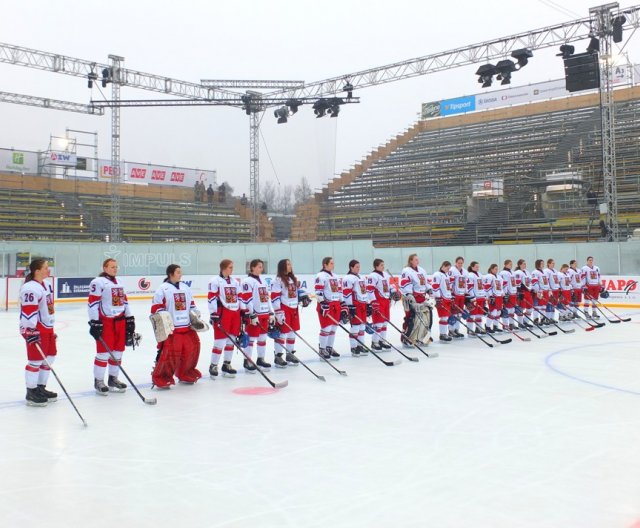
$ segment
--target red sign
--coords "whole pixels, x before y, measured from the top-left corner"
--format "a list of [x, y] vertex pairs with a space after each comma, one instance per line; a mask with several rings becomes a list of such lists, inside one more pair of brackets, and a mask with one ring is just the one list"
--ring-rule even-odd
[[135, 179], [145, 179], [146, 175], [146, 169], [142, 168], [131, 168], [130, 178]]

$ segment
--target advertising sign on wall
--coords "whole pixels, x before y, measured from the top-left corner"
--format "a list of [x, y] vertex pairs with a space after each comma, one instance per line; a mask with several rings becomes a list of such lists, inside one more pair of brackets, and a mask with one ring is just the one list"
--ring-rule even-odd
[[37, 174], [38, 170], [38, 157], [36, 153], [32, 152], [21, 151], [5, 149], [0, 149], [0, 171], [5, 172], [17, 172], [27, 174]]

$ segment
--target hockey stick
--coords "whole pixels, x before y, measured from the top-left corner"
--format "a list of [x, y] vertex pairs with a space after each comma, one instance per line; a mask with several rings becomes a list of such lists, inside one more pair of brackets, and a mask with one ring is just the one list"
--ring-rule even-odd
[[121, 371], [125, 377], [129, 382], [135, 391], [144, 403], [149, 405], [153, 405], [157, 404], [157, 398], [145, 398], [140, 392], [137, 387], [120, 364], [120, 363], [115, 357], [112, 352], [106, 344], [103, 338], [99, 337], [98, 339], [99, 341], [110, 356], [114, 362], [118, 363]]
[[[400, 364], [401, 360], [390, 361], [386, 361], [375, 352], [365, 345], [360, 339], [356, 337], [355, 340], [369, 352], [373, 354], [377, 359], [387, 366], [394, 366]], [[327, 314], [326, 317], [343, 330], [350, 335], [349, 330], [343, 325], [339, 322], [334, 319], [330, 314]]]
[[[503, 327], [503, 329], [513, 335], [520, 340], [524, 342], [530, 342], [531, 338], [527, 337], [523, 337], [513, 330], [507, 325], [503, 323], [501, 323]], [[510, 315], [509, 314], [508, 319], [513, 321], [517, 323], [516, 319], [512, 316]]]
[[418, 358], [409, 356], [405, 354], [399, 349], [386, 339], [382, 337], [380, 333], [378, 333], [372, 325], [366, 321], [363, 323], [361, 318], [355, 316], [358, 320], [376, 334], [382, 342], [387, 344], [396, 351], [402, 356], [408, 360], [414, 362], [418, 362], [419, 360]]
[[83, 423], [84, 427], [87, 427], [87, 423], [81, 414], [59, 378], [55, 371], [51, 366], [38, 342], [36, 342], [35, 346], [41, 356], [43, 361], [47, 366], [54, 376], [58, 384], [61, 388], [77, 414]]
[[376, 308], [376, 311], [390, 326], [396, 330], [408, 341], [427, 357], [432, 358], [438, 357], [439, 354], [436, 352], [428, 353], [423, 349], [419, 346], [415, 340], [411, 340], [401, 329], [396, 326], [388, 319], [378, 310]]
[[[538, 339], [542, 339], [547, 337], [547, 335], [542, 335], [537, 334], [531, 329], [532, 325], [527, 324], [523, 323], [521, 327], [522, 328], [523, 328], [533, 335]], [[526, 315], [521, 307], [518, 306], [517, 309], [518, 311], [516, 313], [525, 317]]]
[[[591, 324], [589, 321], [584, 321], [578, 317], [574, 316], [574, 317], [564, 321], [566, 322], [573, 323], [581, 329], [588, 331], [592, 331], [597, 328], [604, 326], [604, 323], [599, 323], [596, 325]], [[572, 311], [566, 307], [566, 305], [559, 303], [558, 307], [564, 310]], [[589, 326], [585, 328], [580, 324], [579, 324], [578, 321], [585, 322]]]
[[[595, 299], [587, 294], [584, 296], [595, 304], [596, 309], [611, 323], [630, 322], [632, 317], [623, 318], [618, 315], [596, 299]], [[603, 307], [614, 316], [616, 320], [610, 320], [602, 310]]]
[[[324, 376], [321, 376], [317, 374], [310, 368], [299, 358], [297, 358], [299, 363], [304, 367], [319, 380], [325, 382], [326, 380]], [[283, 322], [283, 325], [289, 328], [289, 330], [293, 332], [293, 329], [285, 322]]]
[[[495, 341], [500, 344], [507, 344], [512, 342], [512, 338], [508, 338], [503, 340], [497, 338], [490, 332], [486, 331], [486, 324], [485, 326], [485, 334], [489, 337]], [[483, 312], [484, 312], [486, 316], [490, 318], [489, 314], [489, 310], [488, 310], [483, 307]], [[460, 309], [458, 306], [452, 305], [456, 307], [460, 313]], [[500, 324], [499, 320], [498, 323]]]
[[[461, 324], [466, 328], [468, 332], [473, 330], [470, 330], [469, 326], [462, 321], [462, 317], [455, 315], [451, 315]], [[495, 347], [494, 346], [493, 344], [489, 342], [484, 340], [481, 335], [475, 333], [475, 336], [479, 339], [486, 345], [491, 348]]]
[[286, 379], [285, 381], [276, 383], [271, 380], [264, 372], [244, 351], [238, 344], [234, 338], [218, 323], [218, 327], [222, 332], [242, 354], [250, 364], [252, 364], [267, 382], [274, 388], [278, 388], [278, 389], [286, 387], [288, 385], [288, 381]]
[[577, 312], [578, 312], [583, 315], [584, 319], [579, 319], [583, 322], [584, 322], [593, 328], [600, 328], [605, 326], [606, 324], [603, 322], [593, 322], [589, 321], [588, 316], [588, 314], [576, 306], [575, 308]]
[[[522, 313], [523, 317], [527, 319], [530, 322], [539, 330], [546, 336], [552, 336], [557, 335], [557, 331], [552, 331], [548, 332], [543, 329], [541, 325], [540, 326], [535, 323], [535, 321], [528, 316], [523, 311]], [[532, 309], [535, 307], [531, 306], [530, 308]]]
[[347, 376], [346, 371], [341, 370], [334, 366], [333, 363], [321, 355], [318, 350], [317, 350], [300, 334], [294, 330], [289, 327], [294, 334], [309, 348], [324, 361], [333, 369], [341, 375]]

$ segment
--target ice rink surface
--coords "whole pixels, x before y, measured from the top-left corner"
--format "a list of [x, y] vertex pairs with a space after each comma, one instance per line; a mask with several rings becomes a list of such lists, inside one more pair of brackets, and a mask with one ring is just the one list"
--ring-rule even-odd
[[[351, 358], [346, 334], [339, 329], [335, 348], [344, 355], [335, 365], [349, 374], [343, 378], [299, 342], [297, 355], [328, 381], [321, 383], [301, 366], [270, 370], [274, 381], [289, 380], [288, 388], [261, 394], [249, 389], [269, 387], [259, 375], [244, 374], [237, 353], [232, 364], [240, 371], [236, 379], [208, 379], [212, 334], [203, 334], [199, 367], [205, 376], [194, 386], [179, 385], [161, 393], [148, 388], [156, 348], [147, 315], [150, 302], [131, 303], [144, 339], [141, 348], [125, 352], [123, 366], [145, 395], [158, 397], [157, 406], [144, 405], [132, 390], [102, 398], [91, 389], [94, 348], [83, 305], [57, 305], [58, 359], [54, 367], [89, 425], [85, 429], [51, 376], [48, 387], [61, 395], [45, 409], [24, 406], [24, 345], [17, 331], [17, 312], [0, 313], [0, 337], [3, 365], [0, 377], [0, 518], [4, 527], [75, 527], [262, 527], [619, 528], [640, 527], [640, 315], [634, 311], [632, 321], [586, 332], [570, 324], [576, 333], [546, 338], [508, 344], [490, 349], [474, 338], [427, 348], [441, 355], [431, 360], [414, 350], [406, 352], [421, 359], [388, 368], [373, 357]], [[313, 306], [303, 310], [303, 335], [315, 346], [318, 327]], [[401, 307], [394, 307], [393, 321], [401, 323]], [[394, 351], [382, 353], [386, 359], [400, 357]], [[393, 343], [399, 343], [398, 333], [390, 328]], [[273, 360], [271, 341], [267, 359]]]

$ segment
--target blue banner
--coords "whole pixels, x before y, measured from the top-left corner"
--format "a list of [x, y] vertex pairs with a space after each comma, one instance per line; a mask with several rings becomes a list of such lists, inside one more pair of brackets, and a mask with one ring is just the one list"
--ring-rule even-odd
[[94, 279], [90, 277], [88, 278], [57, 278], [57, 298], [61, 299], [70, 298], [87, 298], [89, 294], [90, 283]]
[[476, 107], [476, 96], [468, 96], [457, 98], [444, 100], [440, 102], [440, 115], [444, 116], [475, 111]]

